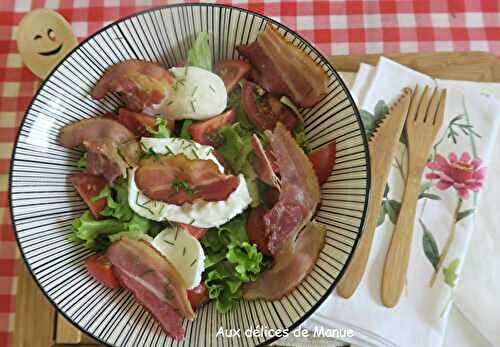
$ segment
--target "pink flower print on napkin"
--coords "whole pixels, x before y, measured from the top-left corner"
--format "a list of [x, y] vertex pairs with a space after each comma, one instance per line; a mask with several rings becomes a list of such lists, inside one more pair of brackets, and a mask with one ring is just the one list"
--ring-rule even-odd
[[441, 190], [445, 190], [451, 187], [455, 188], [460, 198], [465, 199], [469, 198], [469, 191], [477, 192], [482, 187], [485, 175], [486, 168], [481, 166], [482, 162], [479, 158], [473, 159], [468, 152], [463, 152], [459, 159], [456, 154], [452, 152], [448, 156], [448, 160], [440, 154], [436, 154], [434, 161], [428, 163], [427, 167], [433, 171], [426, 174], [426, 178], [430, 180], [438, 180], [436, 187]]

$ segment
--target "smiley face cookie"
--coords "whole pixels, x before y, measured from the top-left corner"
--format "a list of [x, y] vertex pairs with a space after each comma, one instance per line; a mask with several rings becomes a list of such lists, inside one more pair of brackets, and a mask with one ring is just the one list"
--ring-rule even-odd
[[73, 48], [78, 44], [75, 36], [72, 31], [70, 26], [63, 16], [56, 12], [48, 9], [37, 9], [24, 16], [19, 25], [17, 36], [17, 41], [18, 49], [23, 59], [24, 64], [36, 75], [41, 78], [45, 78], [56, 64]]

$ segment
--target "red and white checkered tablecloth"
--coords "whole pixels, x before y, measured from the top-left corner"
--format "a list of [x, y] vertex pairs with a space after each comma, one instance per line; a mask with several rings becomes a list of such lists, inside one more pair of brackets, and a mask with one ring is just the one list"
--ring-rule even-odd
[[[500, 55], [500, 2], [496, 0], [438, 0], [314, 1], [253, 1], [236, 0], [223, 2], [255, 11], [272, 17], [298, 31], [325, 53], [333, 54], [448, 51], [468, 51], [472, 50], [487, 51]], [[16, 27], [25, 13], [35, 8], [45, 7], [57, 10], [70, 22], [79, 40], [83, 39], [107, 24], [122, 17], [144, 9], [166, 4], [168, 1], [146, 0], [127, 1], [111, 0], [0, 0], [0, 215], [0, 346], [8, 346], [12, 344], [16, 292], [15, 267], [18, 257], [8, 209], [8, 177], [10, 158], [16, 134], [24, 113], [37, 87], [37, 78], [24, 66], [17, 51], [15, 37]]]

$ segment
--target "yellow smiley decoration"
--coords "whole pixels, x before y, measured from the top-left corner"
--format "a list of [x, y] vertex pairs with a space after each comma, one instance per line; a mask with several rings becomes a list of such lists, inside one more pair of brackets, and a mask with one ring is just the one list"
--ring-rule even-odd
[[19, 25], [17, 33], [17, 45], [24, 63], [34, 74], [43, 79], [49, 74], [53, 67], [73, 48], [77, 45], [77, 40], [69, 24], [62, 15], [54, 11], [47, 9], [36, 9], [23, 17]]

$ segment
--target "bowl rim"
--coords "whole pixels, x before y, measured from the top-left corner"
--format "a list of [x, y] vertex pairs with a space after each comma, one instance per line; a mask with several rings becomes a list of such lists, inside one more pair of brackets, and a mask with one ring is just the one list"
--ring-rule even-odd
[[[27, 108], [18, 129], [12, 152], [9, 171], [8, 195], [10, 214], [10, 219], [17, 245], [24, 263], [34, 281], [55, 310], [74, 326], [103, 345], [113, 347], [74, 321], [64, 312], [55, 303], [38, 281], [24, 253], [17, 231], [16, 223], [13, 212], [12, 197], [12, 176], [19, 138], [27, 116], [39, 94], [49, 79], [68, 58], [88, 41], [92, 39], [109, 28], [117, 25], [122, 22], [147, 13], [169, 8], [184, 7], [208, 7], [232, 9], [258, 17], [292, 34], [304, 42], [334, 74], [345, 93], [353, 109], [361, 133], [366, 163], [366, 175], [365, 200], [358, 230], [351, 250], [340, 272], [321, 298], [303, 315], [296, 321], [286, 328], [290, 332], [294, 330], [312, 315], [331, 294], [343, 276], [352, 259], [364, 230], [371, 190], [371, 163], [367, 136], [361, 118], [360, 113], [349, 90], [335, 68], [321, 52], [308, 40], [294, 30], [272, 18], [251, 10], [225, 4], [203, 3], [182, 3], [157, 6], [142, 10], [120, 18], [106, 25], [84, 39], [68, 52], [62, 60], [58, 62], [38, 87]], [[273, 336], [257, 346], [268, 345], [280, 339], [280, 337]]]

